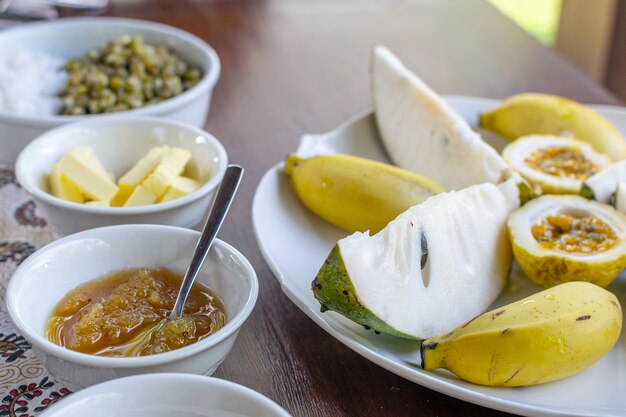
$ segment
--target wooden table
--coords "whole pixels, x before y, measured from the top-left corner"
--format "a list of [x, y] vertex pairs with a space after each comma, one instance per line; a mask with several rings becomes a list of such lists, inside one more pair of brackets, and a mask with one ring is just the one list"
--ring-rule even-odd
[[459, 401], [402, 379], [359, 356], [319, 328], [284, 295], [257, 247], [251, 224], [251, 206], [255, 189], [263, 173], [296, 147], [302, 133], [328, 131], [351, 116], [370, 107], [368, 58], [372, 45], [386, 44], [439, 93], [501, 98], [520, 92], [531, 91], [554, 93], [585, 102], [615, 104], [618, 100], [552, 51], [540, 45], [483, 0], [313, 0], [113, 0], [105, 14], [153, 20], [180, 27], [203, 38], [215, 48], [223, 64], [206, 127], [224, 143], [231, 160], [247, 168], [243, 186], [220, 236], [241, 250], [255, 268], [260, 282], [260, 295], [255, 310], [242, 330], [235, 348], [215, 375], [248, 386], [275, 400], [295, 416], [502, 416], [502, 413]]

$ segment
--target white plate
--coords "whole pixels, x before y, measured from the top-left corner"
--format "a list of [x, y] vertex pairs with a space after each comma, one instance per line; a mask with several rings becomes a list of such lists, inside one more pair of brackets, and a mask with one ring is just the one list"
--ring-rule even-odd
[[95, 385], [75, 393], [51, 406], [41, 417], [111, 417], [122, 416], [145, 417], [252, 417], [290, 417], [289, 413], [268, 398], [259, 393], [241, 385], [221, 379], [197, 375], [165, 373], [161, 374], [148, 374], [116, 379]]
[[[311, 282], [336, 241], [345, 236], [344, 232], [313, 215], [301, 205], [281, 169], [281, 162], [265, 174], [259, 185], [254, 198], [252, 217], [257, 240], [267, 263], [275, 274], [287, 296], [312, 319], [335, 338], [362, 356], [400, 376], [432, 389], [469, 402], [504, 411], [533, 416], [626, 416], [626, 330], [622, 335], [616, 347], [600, 361], [580, 374], [560, 381], [532, 387], [516, 388], [490, 388], [467, 383], [446, 372], [426, 372], [421, 369], [417, 342], [375, 334], [332, 312], [321, 313], [319, 304], [311, 294]], [[304, 135], [297, 153], [302, 156], [324, 153], [347, 153], [384, 161], [388, 161], [381, 144], [372, 114], [367, 114], [350, 121], [326, 135]], [[447, 101], [476, 128], [479, 112], [495, 107], [499, 102], [494, 100], [460, 97], [446, 97]], [[523, 297], [540, 289], [514, 269], [509, 286], [494, 305], [501, 305]], [[601, 113], [611, 120], [622, 133], [626, 135], [626, 109], [604, 106], [593, 106]], [[626, 307], [626, 277], [624, 274], [609, 287]]]

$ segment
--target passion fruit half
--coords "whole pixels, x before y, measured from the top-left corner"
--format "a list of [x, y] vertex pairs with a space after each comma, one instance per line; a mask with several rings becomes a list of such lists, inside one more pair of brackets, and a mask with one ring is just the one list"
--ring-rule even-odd
[[504, 148], [502, 156], [512, 169], [517, 172], [531, 184], [534, 189], [539, 188], [542, 194], [578, 194], [584, 181], [610, 164], [610, 159], [604, 155], [594, 150], [589, 144], [573, 139], [550, 135], [529, 135], [518, 139], [512, 142]]
[[603, 287], [608, 286], [626, 266], [626, 216], [610, 206], [585, 199], [578, 196], [566, 196], [546, 195], [533, 200], [511, 214], [508, 223], [508, 229], [514, 256], [526, 276], [545, 288], [569, 281], [587, 281]]

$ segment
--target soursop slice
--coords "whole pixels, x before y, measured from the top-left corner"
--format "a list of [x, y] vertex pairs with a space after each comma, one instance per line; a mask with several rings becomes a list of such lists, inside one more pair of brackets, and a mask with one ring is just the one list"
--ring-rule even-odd
[[335, 311], [360, 324], [377, 331], [398, 336], [422, 339], [444, 334], [485, 311], [502, 291], [510, 270], [512, 255], [506, 229], [506, 222], [510, 213], [519, 206], [519, 193], [515, 180], [509, 180], [499, 186], [487, 183], [435, 196], [401, 214], [376, 235], [358, 232], [339, 241], [320, 270], [312, 285], [314, 295], [324, 307]]
[[583, 197], [590, 198], [602, 203], [607, 204], [613, 203], [613, 198], [617, 190], [619, 182], [626, 181], [626, 160], [622, 160], [614, 163], [603, 169], [594, 175], [585, 180], [580, 192]]
[[373, 50], [372, 64], [373, 76], [372, 93], [376, 119], [383, 143], [392, 161], [398, 166], [431, 178], [448, 189], [461, 189], [474, 184], [480, 184], [486, 182], [497, 183], [509, 177], [510, 170], [501, 156], [489, 145], [439, 96], [416, 75], [403, 65], [401, 61], [387, 49], [379, 46]]

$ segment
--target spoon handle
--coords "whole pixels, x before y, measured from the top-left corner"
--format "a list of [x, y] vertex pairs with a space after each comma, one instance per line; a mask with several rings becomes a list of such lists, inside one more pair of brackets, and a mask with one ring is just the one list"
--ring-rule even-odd
[[227, 168], [215, 198], [208, 218], [196, 247], [192, 260], [186, 272], [174, 306], [170, 315], [170, 319], [181, 317], [183, 312], [183, 308], [193, 283], [226, 216], [239, 186], [244, 170], [241, 166], [235, 165], [229, 165]]

